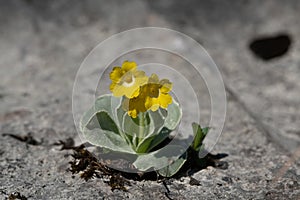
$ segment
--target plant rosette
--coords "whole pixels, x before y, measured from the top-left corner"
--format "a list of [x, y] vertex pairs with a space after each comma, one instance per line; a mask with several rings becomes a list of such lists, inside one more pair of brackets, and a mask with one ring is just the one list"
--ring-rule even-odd
[[[110, 74], [111, 83], [110, 88], [111, 94], [105, 94], [97, 98], [94, 104], [83, 116], [80, 123], [80, 128], [86, 140], [93, 145], [97, 146], [112, 152], [122, 153], [131, 156], [135, 168], [140, 171], [156, 170], [161, 176], [170, 177], [177, 173], [187, 160], [187, 151], [179, 145], [163, 144], [180, 123], [182, 116], [182, 110], [180, 106], [169, 93], [172, 89], [172, 83], [166, 79], [160, 79], [155, 73], [148, 77], [144, 72], [137, 69], [137, 64], [134, 62], [124, 61], [121, 67], [114, 67]], [[200, 151], [202, 143], [207, 131], [203, 134], [201, 127], [193, 124], [195, 138], [191, 146], [196, 151]]]

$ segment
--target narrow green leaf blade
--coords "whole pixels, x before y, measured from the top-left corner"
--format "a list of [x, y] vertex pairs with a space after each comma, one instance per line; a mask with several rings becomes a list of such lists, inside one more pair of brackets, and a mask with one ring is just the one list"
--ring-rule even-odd
[[202, 127], [198, 124], [194, 122], [193, 124], [192, 122], [192, 126], [194, 135], [194, 139], [191, 145], [191, 146], [195, 151], [199, 151], [201, 148], [203, 141], [209, 130], [209, 127], [201, 128]]
[[171, 177], [177, 173], [181, 168], [183, 166], [187, 159], [187, 153], [184, 153], [183, 155], [171, 164], [159, 170], [158, 171], [159, 174], [164, 177]]
[[152, 139], [152, 140], [148, 148], [148, 151], [152, 150], [155, 147], [165, 140], [170, 134], [172, 131], [168, 129], [165, 127], [164, 126], [162, 130], [161, 130], [159, 134], [153, 136]]

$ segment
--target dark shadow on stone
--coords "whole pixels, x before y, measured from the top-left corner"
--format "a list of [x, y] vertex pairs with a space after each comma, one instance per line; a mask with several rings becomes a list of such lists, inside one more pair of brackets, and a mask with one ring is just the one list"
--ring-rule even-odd
[[292, 42], [290, 36], [286, 34], [281, 34], [277, 35], [268, 37], [260, 37], [253, 40], [249, 45], [250, 50], [259, 58], [264, 60], [267, 61], [274, 58], [282, 56], [287, 53]]
[[20, 135], [9, 133], [3, 133], [2, 136], [8, 136], [13, 138], [17, 140], [25, 143], [31, 145], [42, 145], [43, 141], [44, 140], [38, 141], [37, 141], [33, 136], [32, 132], [28, 132], [27, 135]]

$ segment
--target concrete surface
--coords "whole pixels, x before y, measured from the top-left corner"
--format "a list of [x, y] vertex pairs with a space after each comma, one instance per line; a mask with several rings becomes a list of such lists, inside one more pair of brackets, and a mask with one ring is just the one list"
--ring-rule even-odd
[[[230, 154], [223, 160], [229, 162], [229, 168], [225, 170], [209, 167], [196, 173], [192, 176], [200, 181], [201, 186], [192, 186], [188, 184], [189, 179], [184, 177], [169, 184], [171, 198], [180, 199], [300, 199], [300, 150], [300, 126], [299, 122], [300, 90], [299, 43], [300, 35], [299, 16], [300, 2], [296, 0], [292, 1], [198, 1], [194, 0], [182, 1], [56, 1], [19, 0], [7, 1], [1, 0], [0, 5], [0, 66], [0, 133], [11, 133], [23, 135], [31, 131], [35, 139], [45, 141], [41, 146], [28, 145], [9, 137], [1, 137], [0, 162], [0, 199], [6, 199], [10, 193], [17, 191], [30, 199], [166, 199], [165, 190], [162, 184], [151, 181], [137, 182], [132, 181], [128, 192], [117, 191], [111, 192], [109, 186], [99, 179], [86, 182], [66, 171], [70, 157], [65, 157], [66, 152], [50, 144], [62, 139], [73, 137], [79, 141], [74, 125], [71, 106], [72, 88], [76, 72], [84, 58], [97, 44], [113, 34], [135, 27], [156, 26], [174, 29], [193, 37], [205, 47], [220, 68], [227, 90], [228, 103], [226, 124], [221, 138], [213, 152]], [[256, 37], [283, 33], [290, 34], [293, 43], [287, 54], [267, 62], [255, 57], [248, 47], [250, 42]]]

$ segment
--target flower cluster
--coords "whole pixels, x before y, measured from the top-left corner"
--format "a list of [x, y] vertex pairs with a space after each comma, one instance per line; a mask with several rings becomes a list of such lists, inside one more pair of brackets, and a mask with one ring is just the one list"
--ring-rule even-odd
[[145, 72], [137, 70], [137, 66], [135, 62], [131, 62], [125, 61], [120, 68], [115, 66], [110, 74], [110, 78], [112, 81], [110, 88], [114, 96], [119, 97], [124, 96], [123, 107], [128, 113], [132, 118], [136, 118], [140, 112], [145, 112], [149, 110], [155, 111], [159, 109], [159, 107], [166, 109], [168, 105], [172, 103], [172, 98], [169, 93], [172, 88], [172, 84], [169, 80], [165, 79], [159, 80], [159, 78], [156, 74], [152, 74], [149, 78], [145, 74]]

